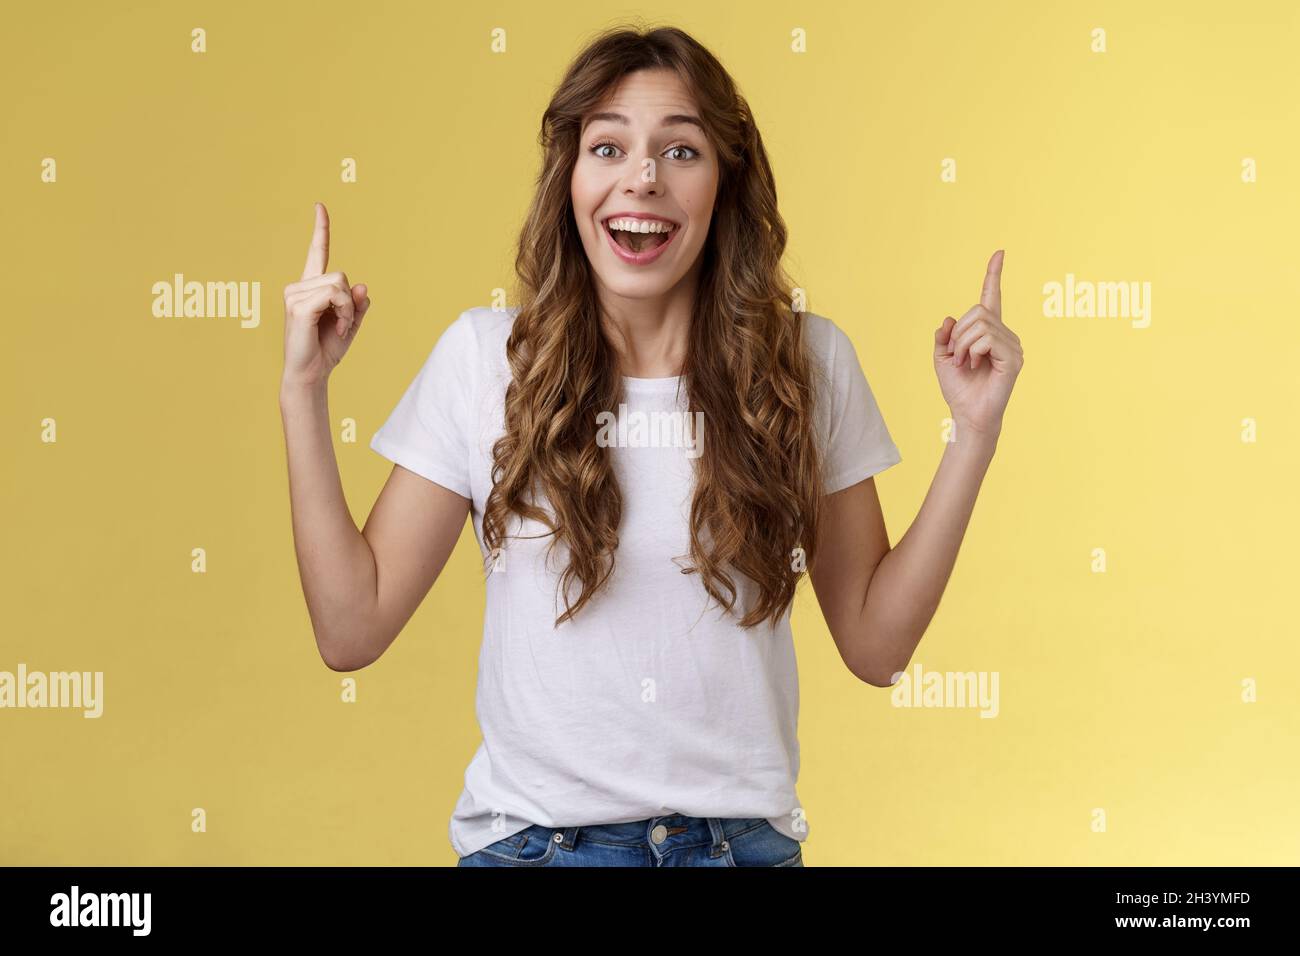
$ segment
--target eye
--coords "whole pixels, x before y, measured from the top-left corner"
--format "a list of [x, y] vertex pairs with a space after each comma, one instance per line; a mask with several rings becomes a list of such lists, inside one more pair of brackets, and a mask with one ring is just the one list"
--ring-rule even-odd
[[590, 152], [598, 156], [598, 158], [615, 158], [607, 154], [602, 154], [598, 151], [606, 148], [616, 150], [619, 148], [612, 143], [607, 141], [602, 141], [590, 147]]
[[670, 148], [668, 152], [674, 152], [680, 150], [685, 150], [692, 154], [691, 156], [683, 157], [677, 157], [682, 160], [697, 158], [700, 154], [699, 150], [692, 147], [684, 145], [678, 145]]

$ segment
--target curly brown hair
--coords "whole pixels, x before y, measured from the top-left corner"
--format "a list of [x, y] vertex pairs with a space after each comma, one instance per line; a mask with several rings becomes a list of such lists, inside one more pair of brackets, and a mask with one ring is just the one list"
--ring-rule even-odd
[[[594, 283], [575, 220], [569, 188], [584, 119], [629, 72], [660, 67], [675, 71], [693, 93], [720, 167], [715, 210], [705, 244], [682, 376], [692, 414], [702, 411], [712, 435], [696, 464], [690, 517], [691, 562], [682, 573], [700, 573], [707, 593], [731, 614], [738, 594], [730, 568], [757, 584], [757, 601], [739, 622], [746, 629], [770, 618], [773, 627], [792, 603], [803, 569], [790, 559], [801, 546], [808, 566], [813, 562], [820, 518], [822, 460], [815, 434], [813, 368], [802, 341], [803, 313], [792, 309], [794, 286], [780, 265], [788, 233], [778, 209], [773, 173], [748, 105], [719, 61], [689, 34], [670, 26], [643, 31], [624, 27], [597, 36], [572, 62], [543, 115], [539, 140], [544, 152], [537, 188], [517, 243], [518, 308], [506, 346], [512, 378], [505, 395], [505, 434], [493, 445], [492, 487], [481, 524], [488, 549], [501, 547], [510, 513], [542, 522], [571, 559], [558, 584], [566, 607], [554, 624], [569, 620], [593, 597], [613, 572], [623, 501], [606, 448], [597, 443], [596, 415], [619, 404], [622, 386], [616, 353], [601, 329]], [[549, 514], [531, 497], [539, 490], [554, 513]], [[581, 584], [576, 603], [568, 599], [573, 582]]]

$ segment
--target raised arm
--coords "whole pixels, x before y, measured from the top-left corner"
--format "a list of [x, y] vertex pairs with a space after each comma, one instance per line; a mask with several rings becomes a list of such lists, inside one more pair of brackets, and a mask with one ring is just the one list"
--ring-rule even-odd
[[1018, 337], [1001, 322], [1000, 278], [1003, 254], [999, 249], [989, 261], [979, 303], [956, 322], [949, 316], [935, 333], [934, 364], [953, 421], [954, 439], [945, 446], [941, 461], [919, 513], [899, 542], [891, 550], [873, 478], [869, 478], [827, 497], [822, 535], [809, 574], [824, 616], [846, 666], [864, 682], [886, 687], [905, 669], [936, 611], [950, 576], [983, 479], [995, 451], [1007, 402], [1024, 359]]
[[279, 395], [285, 434], [294, 541], [302, 586], [318, 650], [325, 664], [335, 670], [356, 670], [376, 660], [390, 645], [433, 584], [457, 542], [469, 510], [470, 500], [396, 465], [374, 505], [363, 531], [357, 528], [345, 500], [332, 442], [327, 389], [329, 376], [348, 349], [370, 304], [365, 285], [350, 286], [343, 272], [327, 273], [330, 221], [323, 205], [318, 204], [312, 241], [302, 279], [285, 288], [285, 363]]

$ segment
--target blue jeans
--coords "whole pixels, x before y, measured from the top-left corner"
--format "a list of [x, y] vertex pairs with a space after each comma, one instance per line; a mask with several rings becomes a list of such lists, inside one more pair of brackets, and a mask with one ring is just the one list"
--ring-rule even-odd
[[509, 866], [532, 867], [607, 866], [803, 866], [800, 842], [782, 834], [763, 818], [709, 818], [674, 815], [624, 823], [562, 827], [530, 826], [459, 859], [459, 867]]

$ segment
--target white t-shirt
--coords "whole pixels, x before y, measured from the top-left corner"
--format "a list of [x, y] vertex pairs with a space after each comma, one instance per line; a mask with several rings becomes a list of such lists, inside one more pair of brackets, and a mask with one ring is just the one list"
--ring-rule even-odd
[[[482, 536], [483, 507], [491, 489], [491, 445], [504, 431], [504, 393], [510, 377], [504, 346], [516, 311], [466, 310], [446, 329], [370, 446], [382, 456], [471, 500], [473, 525], [485, 563], [486, 608], [477, 679], [476, 712], [482, 735], [448, 828], [452, 846], [463, 857], [532, 824], [560, 827], [624, 822], [674, 814], [707, 817], [765, 818], [780, 832], [802, 842], [810, 831], [794, 787], [799, 769], [797, 668], [788, 610], [774, 630], [765, 623], [745, 632], [707, 596], [698, 573], [687, 575], [693, 461], [701, 451], [656, 428], [637, 431], [634, 413], [660, 411], [686, 416], [687, 397], [675, 395], [679, 379], [625, 379], [624, 438], [608, 448], [624, 501], [614, 575], [572, 621], [553, 625], [564, 606], [557, 587], [569, 553], [560, 543], [546, 566], [546, 525], [514, 516], [500, 557], [490, 560]], [[808, 312], [804, 335], [823, 370], [815, 419], [826, 456], [826, 494], [846, 488], [901, 461], [848, 336], [829, 320]], [[758, 593], [753, 581], [731, 569], [741, 614]]]

